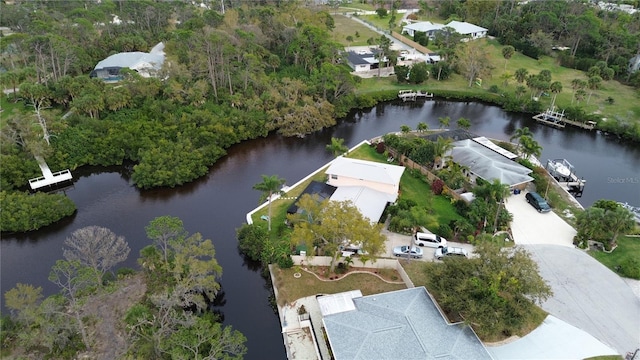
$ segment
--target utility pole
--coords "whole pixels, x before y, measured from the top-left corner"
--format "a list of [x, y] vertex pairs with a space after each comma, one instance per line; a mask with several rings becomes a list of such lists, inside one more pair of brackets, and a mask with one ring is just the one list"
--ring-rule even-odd
[[225, 13], [224, 0], [221, 0], [221, 12], [224, 16]]

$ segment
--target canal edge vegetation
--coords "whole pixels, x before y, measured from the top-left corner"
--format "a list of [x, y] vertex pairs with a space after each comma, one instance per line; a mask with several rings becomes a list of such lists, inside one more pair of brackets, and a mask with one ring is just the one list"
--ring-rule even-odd
[[58, 260], [52, 268], [49, 279], [61, 288], [59, 293], [43, 299], [42, 288], [26, 284], [18, 284], [3, 294], [10, 315], [0, 318], [0, 353], [4, 359], [17, 359], [26, 357], [41, 358], [143, 358], [147, 359], [206, 358], [242, 359], [247, 350], [245, 336], [230, 326], [223, 325], [219, 316], [210, 310], [222, 290], [218, 281], [223, 272], [215, 257], [215, 251], [212, 241], [204, 238], [198, 233], [190, 234], [184, 229], [182, 219], [163, 215], [152, 220], [145, 228], [150, 244], [140, 251], [138, 262], [141, 268], [138, 272], [128, 268], [120, 268], [114, 271], [116, 265], [125, 260], [129, 253], [129, 246], [125, 239], [106, 228], [91, 226], [76, 230], [64, 243], [64, 260]]

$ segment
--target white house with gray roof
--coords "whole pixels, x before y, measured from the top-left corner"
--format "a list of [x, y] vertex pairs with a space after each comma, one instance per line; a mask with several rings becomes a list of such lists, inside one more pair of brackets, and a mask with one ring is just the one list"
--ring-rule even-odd
[[522, 188], [534, 179], [529, 174], [533, 171], [514, 161], [517, 155], [497, 146], [484, 137], [476, 137], [476, 138], [457, 141], [452, 144], [454, 147], [448, 154], [454, 162], [466, 168], [469, 179], [473, 184], [478, 177], [490, 182], [497, 178], [502, 184], [507, 185], [512, 188]]
[[336, 360], [405, 359], [465, 359], [493, 359], [471, 328], [463, 323], [449, 323], [427, 291], [423, 286], [402, 290], [366, 296], [351, 291], [347, 296], [339, 294], [318, 297], [318, 302], [323, 313], [323, 323], [333, 356]]

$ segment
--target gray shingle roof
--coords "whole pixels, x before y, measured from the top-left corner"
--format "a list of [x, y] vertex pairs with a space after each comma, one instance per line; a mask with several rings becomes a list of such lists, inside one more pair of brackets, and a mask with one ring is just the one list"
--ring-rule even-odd
[[492, 359], [473, 331], [467, 325], [447, 323], [424, 287], [407, 289], [353, 299], [355, 310], [325, 316], [323, 320], [335, 359], [449, 359]]

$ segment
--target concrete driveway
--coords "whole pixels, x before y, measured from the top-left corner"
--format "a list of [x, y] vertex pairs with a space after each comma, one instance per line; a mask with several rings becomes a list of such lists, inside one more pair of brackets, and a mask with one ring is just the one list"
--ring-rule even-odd
[[615, 349], [623, 355], [640, 347], [640, 301], [626, 281], [580, 249], [550, 245], [524, 245], [538, 264], [540, 274], [550, 285], [555, 294], [540, 306], [552, 315], [590, 334], [605, 344]]
[[[387, 237], [386, 246], [386, 251], [384, 255], [380, 256], [385, 257], [395, 258], [393, 255], [393, 248], [397, 246], [409, 245], [416, 246], [413, 242], [413, 238], [408, 235], [404, 235], [396, 233], [390, 231], [385, 227], [383, 234]], [[423, 251], [423, 259], [417, 259], [415, 260], [428, 261], [434, 261], [434, 255], [436, 248], [426, 247], [422, 247]], [[457, 247], [461, 247], [467, 250], [471, 255], [474, 249], [471, 244], [453, 242], [447, 241], [448, 246]]]
[[508, 197], [505, 203], [506, 209], [513, 214], [513, 220], [511, 226], [513, 236], [515, 244], [549, 244], [573, 247], [573, 238], [577, 232], [559, 216], [553, 212], [545, 213], [539, 213], [526, 201], [524, 192], [517, 195], [512, 195]]

